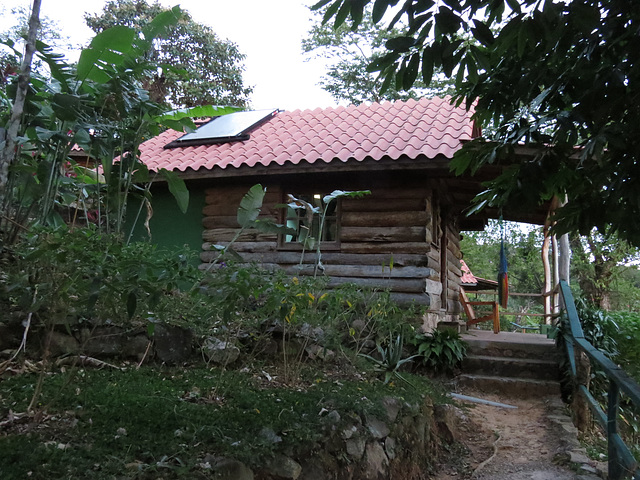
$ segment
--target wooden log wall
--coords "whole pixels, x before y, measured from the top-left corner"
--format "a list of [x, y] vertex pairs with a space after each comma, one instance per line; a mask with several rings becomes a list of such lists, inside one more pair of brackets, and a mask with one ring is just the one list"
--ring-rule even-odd
[[[409, 187], [370, 186], [371, 195], [357, 199], [342, 199], [339, 209], [340, 223], [338, 244], [322, 249], [322, 261], [325, 267], [324, 274], [330, 277], [330, 287], [352, 282], [360, 285], [390, 289], [397, 300], [440, 308], [439, 304], [433, 306], [433, 298], [441, 296], [440, 292], [434, 293], [440, 283], [440, 253], [433, 251], [431, 227], [432, 223], [431, 192], [426, 183]], [[227, 245], [239, 228], [235, 219], [236, 209], [251, 185], [214, 187], [207, 191], [203, 222], [204, 227], [202, 261], [204, 267], [218, 255], [211, 248], [212, 244]], [[250, 230], [243, 233], [233, 246], [246, 262], [254, 262], [268, 268], [281, 268], [291, 275], [313, 274], [315, 252], [305, 252], [302, 271], [299, 266], [302, 248], [295, 244], [279, 245], [277, 236]], [[448, 306], [459, 312], [456, 295], [459, 290], [459, 234], [455, 228], [446, 229], [450, 236], [448, 258], [455, 260], [450, 272], [448, 298]], [[283, 189], [278, 185], [268, 185], [262, 214], [282, 222], [280, 210], [275, 206], [284, 201]], [[334, 190], [332, 185], [322, 191]]]

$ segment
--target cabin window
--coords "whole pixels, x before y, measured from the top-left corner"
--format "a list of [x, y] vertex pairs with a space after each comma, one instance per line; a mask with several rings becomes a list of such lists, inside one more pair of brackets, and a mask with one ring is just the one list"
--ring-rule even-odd
[[[321, 240], [323, 244], [337, 244], [338, 238], [338, 220], [339, 200], [334, 200], [327, 205], [322, 201], [326, 193], [311, 193], [307, 194], [292, 194], [286, 196], [285, 201], [288, 206], [285, 210], [285, 216], [284, 223], [289, 227], [295, 230], [295, 234], [283, 234], [281, 244], [286, 245], [292, 245], [301, 244], [305, 238], [310, 237], [317, 240], [322, 235]], [[320, 233], [321, 219], [324, 213], [324, 224]]]

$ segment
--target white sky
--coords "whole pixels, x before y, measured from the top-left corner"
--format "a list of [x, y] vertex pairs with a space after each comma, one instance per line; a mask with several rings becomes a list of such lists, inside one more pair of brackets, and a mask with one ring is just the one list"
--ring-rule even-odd
[[[237, 44], [240, 51], [246, 55], [244, 84], [255, 88], [250, 100], [254, 109], [280, 108], [286, 110], [322, 108], [337, 105], [331, 96], [317, 85], [320, 76], [324, 74], [324, 67], [320, 60], [305, 62], [301, 49], [301, 41], [311, 26], [310, 18], [311, 14], [305, 4], [314, 4], [316, 0], [159, 0], [162, 5], [170, 6], [179, 5], [190, 13], [197, 22], [211, 26], [218, 35]], [[57, 21], [63, 34], [69, 36], [73, 44], [85, 44], [94, 35], [84, 22], [84, 13], [99, 13], [106, 0], [42, 0], [41, 15]], [[4, 7], [5, 13], [0, 20], [0, 31], [12, 24], [8, 14], [14, 6], [25, 5], [28, 9], [32, 3], [28, 0], [2, 0], [0, 10]]]

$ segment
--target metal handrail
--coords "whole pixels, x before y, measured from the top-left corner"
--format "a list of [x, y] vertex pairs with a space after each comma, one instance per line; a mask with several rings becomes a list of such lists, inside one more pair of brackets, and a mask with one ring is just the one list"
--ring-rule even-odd
[[575, 350], [577, 346], [582, 351], [606, 373], [609, 383], [607, 412], [605, 412], [589, 391], [587, 385], [579, 384], [578, 389], [585, 399], [595, 418], [606, 432], [608, 448], [608, 479], [613, 480], [618, 480], [629, 478], [640, 480], [640, 466], [618, 432], [618, 427], [617, 423], [621, 391], [627, 395], [635, 406], [640, 408], [640, 386], [617, 365], [596, 348], [585, 338], [571, 291], [566, 281], [560, 281], [559, 286], [560, 293], [568, 320], [569, 330], [564, 332], [565, 345], [572, 377], [576, 381], [578, 373], [575, 357]]

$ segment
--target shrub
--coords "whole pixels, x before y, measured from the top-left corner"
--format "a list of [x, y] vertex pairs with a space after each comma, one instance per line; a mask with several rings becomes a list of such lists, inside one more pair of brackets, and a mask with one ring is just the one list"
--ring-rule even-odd
[[448, 328], [443, 330], [436, 330], [428, 334], [417, 334], [414, 341], [418, 348], [418, 353], [422, 358], [422, 363], [436, 372], [452, 373], [455, 368], [458, 367], [466, 355], [467, 345], [461, 338], [459, 332]]

